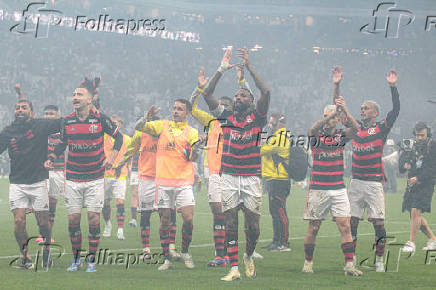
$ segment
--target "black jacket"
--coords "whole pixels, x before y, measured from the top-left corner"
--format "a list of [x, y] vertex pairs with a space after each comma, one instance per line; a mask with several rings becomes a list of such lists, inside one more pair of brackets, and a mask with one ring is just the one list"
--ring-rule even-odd
[[405, 173], [404, 164], [407, 162], [411, 163], [412, 168], [408, 171], [408, 178], [415, 177], [415, 175], [418, 179], [418, 182], [410, 189], [414, 191], [426, 189], [427, 190], [431, 190], [432, 193], [435, 185], [436, 173], [436, 141], [430, 140], [427, 145], [420, 150], [415, 144], [413, 151], [411, 152], [402, 152], [399, 159], [399, 169], [400, 173]]

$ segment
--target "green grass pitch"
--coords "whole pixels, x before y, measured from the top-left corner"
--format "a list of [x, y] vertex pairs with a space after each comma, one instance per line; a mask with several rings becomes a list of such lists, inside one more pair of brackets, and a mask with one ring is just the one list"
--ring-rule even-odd
[[[322, 224], [318, 237], [314, 255], [314, 275], [300, 273], [304, 261], [303, 240], [307, 225], [302, 219], [304, 208], [306, 190], [293, 186], [287, 205], [290, 222], [291, 252], [281, 253], [272, 253], [262, 250], [260, 246], [267, 244], [272, 236], [271, 218], [268, 212], [268, 202], [265, 196], [261, 221], [261, 235], [257, 251], [263, 255], [264, 259], [255, 261], [257, 276], [254, 280], [245, 277], [242, 255], [245, 248], [245, 237], [243, 231], [242, 215], [240, 215], [239, 231], [241, 280], [230, 283], [220, 281], [220, 277], [224, 276], [230, 268], [206, 268], [206, 262], [213, 258], [214, 252], [212, 234], [212, 216], [209, 209], [205, 188], [197, 196], [197, 204], [195, 210], [193, 239], [190, 250], [196, 265], [195, 270], [187, 270], [181, 262], [175, 262], [175, 269], [159, 273], [156, 265], [140, 263], [126, 269], [124, 265], [97, 265], [98, 273], [87, 273], [83, 271], [71, 273], [65, 271], [72, 259], [70, 242], [68, 236], [66, 213], [62, 198], [59, 203], [54, 228], [54, 236], [56, 243], [63, 246], [66, 252], [48, 272], [36, 271], [24, 271], [10, 267], [9, 264], [18, 253], [18, 249], [13, 232], [13, 218], [8, 206], [8, 179], [1, 179], [0, 187], [0, 289], [82, 289], [86, 288], [99, 289], [140, 289], [144, 288], [157, 289], [224, 289], [239, 288], [262, 289], [314, 289], [319, 288], [342, 289], [416, 289], [421, 288], [434, 289], [436, 285], [436, 262], [434, 258], [429, 265], [425, 264], [426, 252], [420, 250], [425, 244], [426, 240], [422, 233], [418, 234], [416, 254], [408, 259], [404, 253], [397, 264], [399, 246], [389, 246], [389, 256], [388, 273], [375, 273], [373, 266], [374, 252], [372, 248], [374, 237], [372, 225], [366, 221], [360, 223], [357, 254], [359, 261], [369, 258], [359, 267], [364, 273], [363, 277], [345, 277], [342, 270], [344, 263], [343, 255], [340, 248], [340, 238], [335, 223], [328, 219]], [[387, 212], [386, 228], [389, 236], [395, 237], [398, 244], [408, 241], [409, 225], [409, 214], [400, 212], [405, 180], [401, 179], [398, 194], [386, 194]], [[101, 239], [100, 248], [107, 249], [117, 253], [139, 253], [141, 248], [139, 228], [132, 228], [127, 225], [130, 215], [129, 199], [126, 203], [126, 222], [125, 231], [126, 241], [117, 241], [115, 228], [112, 237]], [[151, 246], [154, 253], [160, 253], [157, 214], [153, 214], [151, 229]], [[38, 234], [34, 216], [30, 213], [27, 217], [27, 228], [30, 236]], [[83, 214], [82, 219], [83, 247], [88, 248], [87, 234], [88, 228]], [[177, 248], [180, 248], [181, 234], [181, 217], [178, 216]], [[425, 214], [432, 228], [436, 231], [436, 219], [434, 215]], [[115, 210], [112, 210], [112, 223], [116, 228]], [[39, 247], [32, 245], [33, 255]], [[398, 263], [399, 269], [394, 273]], [[433, 199], [433, 210], [436, 205]]]

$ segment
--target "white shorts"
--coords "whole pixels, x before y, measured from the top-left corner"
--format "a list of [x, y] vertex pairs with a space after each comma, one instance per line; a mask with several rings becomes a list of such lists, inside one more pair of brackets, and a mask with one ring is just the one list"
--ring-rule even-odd
[[50, 198], [58, 199], [59, 197], [64, 195], [65, 189], [65, 176], [64, 171], [49, 171], [49, 193], [48, 193]]
[[105, 178], [104, 179], [104, 196], [105, 200], [111, 200], [113, 196], [115, 199], [120, 199], [124, 200], [125, 198], [126, 192], [126, 188], [127, 180], [125, 179]]
[[367, 215], [368, 219], [385, 219], [385, 199], [383, 186], [381, 182], [371, 181], [365, 181], [357, 179], [351, 179], [348, 192], [348, 197], [350, 202], [351, 210], [351, 215], [358, 218], [363, 219], [365, 209], [367, 209]]
[[308, 194], [305, 211], [303, 219], [308, 220], [323, 220], [327, 218], [329, 211], [332, 217], [351, 217], [350, 205], [347, 194], [346, 187], [341, 189], [333, 190], [310, 190]]
[[157, 208], [156, 201], [156, 185], [154, 180], [147, 180], [141, 179], [139, 180], [138, 191], [138, 209], [140, 212], [143, 211], [152, 210]]
[[138, 185], [139, 184], [138, 173], [137, 171], [130, 171], [130, 178], [129, 183], [131, 186], [136, 185]]
[[158, 186], [157, 205], [158, 208], [172, 208], [170, 209], [178, 208], [182, 208], [186, 206], [191, 206], [195, 205], [195, 201], [192, 186], [188, 185], [190, 186], [174, 187]]
[[220, 182], [221, 182], [221, 189], [222, 207], [223, 211], [225, 211], [238, 207], [241, 202], [246, 208], [255, 213], [261, 215], [262, 199], [262, 194], [261, 181], [260, 177], [256, 176], [239, 176], [226, 174], [222, 174]]
[[209, 176], [208, 187], [208, 202], [221, 203], [221, 176], [218, 174], [213, 174]]
[[100, 213], [103, 207], [104, 197], [104, 179], [102, 178], [97, 180], [84, 182], [78, 182], [74, 181], [66, 180], [65, 202], [68, 214], [81, 213], [82, 208], [86, 207], [88, 211]]
[[15, 209], [24, 209], [31, 208], [35, 211], [49, 211], [49, 199], [48, 195], [49, 187], [49, 182], [47, 179], [42, 181], [31, 184], [9, 184], [9, 195], [10, 207], [11, 211]]

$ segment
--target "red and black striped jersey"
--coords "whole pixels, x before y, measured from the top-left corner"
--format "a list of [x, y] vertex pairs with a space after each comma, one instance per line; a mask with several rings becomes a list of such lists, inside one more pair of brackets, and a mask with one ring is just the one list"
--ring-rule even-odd
[[[114, 137], [118, 132], [118, 127], [106, 115], [97, 112], [91, 111], [87, 119], [81, 122], [74, 112], [64, 117], [61, 139], [63, 143], [63, 150], [68, 145], [68, 155], [66, 165], [66, 180], [82, 182], [96, 180], [104, 177], [105, 170], [103, 164], [105, 160], [104, 147], [104, 133]], [[56, 146], [55, 153], [57, 155], [63, 151], [61, 146]]]
[[343, 177], [344, 173], [344, 145], [350, 140], [345, 135], [345, 131], [337, 128], [334, 134], [328, 134], [323, 131], [319, 132], [317, 145], [313, 144], [312, 148], [313, 164], [310, 188], [317, 190], [332, 190], [345, 188]]
[[365, 128], [362, 126], [353, 139], [352, 144], [353, 155], [352, 162], [352, 178], [369, 181], [381, 181], [384, 179], [384, 175], [382, 159], [384, 144], [390, 129], [386, 124], [386, 121], [382, 122], [378, 122], [369, 128]]
[[[57, 144], [61, 143], [61, 137], [60, 133], [55, 133], [57, 134], [53, 134], [48, 137], [48, 153], [49, 155], [53, 153], [54, 153], [54, 149]], [[59, 171], [63, 171], [65, 168], [65, 156], [63, 153], [57, 157], [53, 162], [52, 169], [49, 170]]]
[[391, 111], [389, 111], [385, 120], [380, 122], [377, 122], [368, 128], [361, 123], [361, 128], [360, 129], [353, 138], [352, 145], [353, 154], [352, 163], [352, 174], [353, 178], [368, 181], [381, 181], [385, 179], [382, 160], [383, 148], [388, 135], [399, 114], [400, 108], [400, 103], [399, 94], [397, 88], [395, 86], [390, 87], [392, 98], [393, 107]]
[[217, 142], [223, 142], [223, 147], [221, 163], [221, 172], [232, 175], [247, 176], [261, 176], [261, 166], [260, 145], [262, 129], [266, 124], [266, 115], [261, 115], [256, 111], [254, 111], [246, 117], [244, 121], [238, 122], [231, 111], [224, 110], [219, 119], [221, 126], [223, 135]]

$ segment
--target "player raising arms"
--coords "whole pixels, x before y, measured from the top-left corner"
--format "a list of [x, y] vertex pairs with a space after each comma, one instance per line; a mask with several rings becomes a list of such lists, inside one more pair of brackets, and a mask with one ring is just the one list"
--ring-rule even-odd
[[160, 235], [161, 244], [165, 258], [164, 264], [159, 267], [159, 270], [167, 270], [171, 267], [169, 243], [170, 243], [170, 233], [169, 229], [171, 217], [171, 209], [180, 208], [183, 220], [182, 233], [182, 247], [181, 256], [185, 263], [186, 267], [191, 269], [195, 267], [191, 256], [188, 252], [192, 239], [194, 207], [195, 203], [192, 187], [194, 183], [194, 173], [193, 160], [195, 160], [198, 154], [193, 146], [199, 142], [198, 131], [188, 125], [187, 118], [192, 110], [190, 102], [184, 99], [177, 99], [174, 103], [172, 114], [172, 121], [166, 120], [161, 120], [151, 121], [152, 117], [156, 115], [159, 110], [152, 106], [147, 114], [145, 122], [141, 122], [137, 125], [136, 129], [156, 137], [158, 137], [156, 157], [156, 170], [157, 204], [161, 220]]
[[259, 221], [261, 211], [262, 195], [260, 180], [261, 174], [260, 137], [263, 128], [266, 124], [266, 117], [270, 100], [270, 91], [262, 79], [254, 70], [249, 61], [249, 51], [245, 48], [239, 50], [245, 68], [249, 71], [255, 82], [257, 88], [262, 92], [255, 106], [254, 103], [255, 99], [250, 90], [241, 87], [237, 92], [233, 101], [233, 111], [226, 110], [212, 95], [217, 83], [224, 72], [234, 66], [229, 64], [232, 53], [231, 46], [226, 51], [218, 70], [210, 80], [203, 94], [210, 111], [216, 115], [220, 121], [223, 134], [223, 149], [220, 172], [222, 173], [221, 181], [222, 206], [226, 219], [226, 237], [227, 251], [232, 268], [228, 274], [220, 280], [227, 281], [232, 281], [241, 277], [238, 268], [238, 208], [241, 201], [245, 219], [246, 251], [243, 258], [246, 269], [246, 276], [252, 278], [256, 276], [252, 255], [255, 249], [260, 232]]
[[313, 273], [313, 255], [316, 237], [322, 222], [327, 216], [329, 211], [335, 220], [341, 235], [341, 247], [345, 257], [345, 266], [344, 270], [346, 275], [357, 276], [361, 276], [362, 272], [356, 269], [353, 263], [354, 249], [350, 229], [350, 206], [343, 178], [344, 170], [344, 149], [345, 145], [349, 140], [346, 136], [345, 130], [335, 128], [341, 119], [347, 120], [347, 125], [357, 132], [359, 125], [349, 112], [346, 106], [343, 98], [339, 96], [335, 99], [336, 105], [329, 105], [324, 108], [323, 117], [322, 119], [314, 123], [308, 132], [308, 137], [316, 137], [317, 142], [314, 144], [310, 141], [313, 159], [313, 168], [311, 176], [310, 190], [308, 193], [305, 210], [304, 219], [309, 220], [309, 224], [304, 241], [305, 261], [302, 272], [307, 273]]
[[49, 245], [51, 238], [51, 230], [49, 224], [49, 209], [48, 182], [49, 174], [44, 164], [48, 151], [48, 139], [49, 135], [59, 132], [61, 123], [59, 119], [34, 119], [33, 106], [31, 102], [22, 98], [16, 103], [14, 113], [15, 119], [11, 124], [3, 129], [0, 133], [0, 155], [7, 149], [10, 158], [9, 193], [10, 208], [14, 216], [14, 231], [16, 240], [23, 256], [20, 269], [32, 269], [33, 265], [27, 247], [29, 242], [26, 227], [26, 209], [31, 208], [34, 210], [38, 223], [40, 235], [45, 239], [46, 243], [43, 249], [43, 268], [51, 266], [49, 254]]
[[[356, 248], [357, 238], [357, 231], [359, 220], [363, 218], [365, 209], [368, 211], [368, 221], [372, 222], [375, 232], [376, 256], [376, 272], [385, 272], [383, 258], [386, 240], [386, 231], [384, 226], [385, 212], [385, 199], [382, 182], [385, 178], [383, 170], [382, 158], [383, 148], [390, 131], [399, 114], [400, 108], [400, 101], [398, 92], [396, 85], [398, 77], [395, 71], [391, 70], [386, 77], [392, 96], [393, 109], [388, 113], [386, 118], [382, 121], [377, 122], [376, 120], [379, 115], [380, 107], [373, 101], [365, 101], [361, 107], [361, 120], [359, 130], [353, 135], [352, 148], [353, 152], [352, 163], [352, 179], [349, 186], [349, 190], [348, 194], [351, 208], [351, 231], [353, 238], [354, 247]], [[335, 90], [339, 92], [339, 83], [341, 79], [339, 77], [335, 83]]]
[[[53, 154], [49, 155], [49, 159], [45, 164], [50, 167], [52, 162], [68, 148], [68, 156], [66, 166], [66, 183], [65, 200], [69, 222], [69, 232], [73, 255], [73, 262], [67, 271], [77, 271], [82, 267], [81, 259], [82, 235], [80, 227], [81, 213], [83, 204], [87, 209], [89, 228], [89, 252], [87, 258], [87, 272], [96, 272], [95, 257], [100, 239], [100, 214], [103, 207], [104, 195], [104, 175], [105, 169], [110, 169], [123, 143], [123, 137], [119, 132], [118, 127], [105, 115], [95, 110], [92, 104], [92, 99], [97, 89], [96, 82], [86, 78], [73, 93], [72, 101], [74, 112], [64, 117], [61, 132], [61, 143], [56, 146]], [[112, 155], [106, 158], [104, 151], [104, 132], [115, 139]]]

